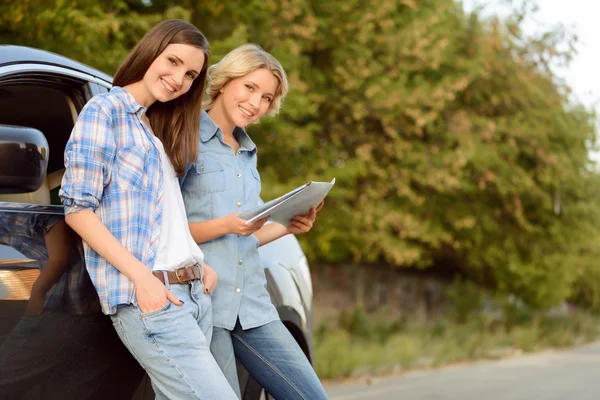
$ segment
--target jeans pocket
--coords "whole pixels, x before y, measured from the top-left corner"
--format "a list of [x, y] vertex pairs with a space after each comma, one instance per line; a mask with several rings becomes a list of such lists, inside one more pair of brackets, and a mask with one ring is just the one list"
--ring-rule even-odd
[[148, 312], [145, 313], [141, 312], [141, 308], [140, 310], [140, 314], [141, 318], [148, 318], [156, 316], [165, 312], [168, 311], [172, 304], [170, 300], [167, 300], [167, 304], [166, 304], [158, 309]]
[[200, 307], [200, 318], [206, 318], [210, 323], [212, 325], [213, 316], [212, 299], [211, 295], [203, 292], [200, 296], [198, 303]]

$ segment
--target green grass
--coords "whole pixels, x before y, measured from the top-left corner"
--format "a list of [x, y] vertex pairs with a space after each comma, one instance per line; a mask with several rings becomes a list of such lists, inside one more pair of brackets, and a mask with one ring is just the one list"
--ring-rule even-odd
[[367, 316], [358, 309], [348, 313], [342, 313], [337, 324], [333, 326], [322, 325], [315, 331], [315, 367], [322, 380], [362, 375], [375, 375], [409, 369], [433, 367], [471, 360], [500, 358], [516, 352], [531, 352], [549, 348], [562, 348], [585, 343], [600, 338], [600, 319], [582, 312], [575, 312], [560, 316], [529, 313], [528, 317], [494, 319], [483, 315], [472, 315], [468, 318], [443, 319], [432, 323], [413, 323], [404, 318], [391, 320], [383, 315]]

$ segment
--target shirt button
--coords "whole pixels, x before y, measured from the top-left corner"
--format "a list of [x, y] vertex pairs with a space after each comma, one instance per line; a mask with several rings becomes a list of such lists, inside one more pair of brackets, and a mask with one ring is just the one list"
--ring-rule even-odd
[[242, 176], [241, 172], [240, 174], [239, 172], [237, 175], [238, 178], [241, 178]]
[[238, 260], [238, 264], [241, 265], [243, 264], [243, 262], [240, 258], [240, 260]]
[[238, 288], [236, 288], [236, 292], [239, 293], [241, 292], [241, 290], [238, 286]]
[[237, 207], [241, 207], [242, 203], [238, 201], [237, 204], [236, 202]]

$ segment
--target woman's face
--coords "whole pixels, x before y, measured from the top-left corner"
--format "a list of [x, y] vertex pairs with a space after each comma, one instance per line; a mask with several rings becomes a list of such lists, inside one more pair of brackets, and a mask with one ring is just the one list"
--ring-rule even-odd
[[154, 61], [148, 69], [143, 79], [144, 84], [149, 93], [151, 98], [156, 101], [165, 102], [172, 100], [186, 93], [190, 88], [193, 82], [201, 72], [205, 59], [205, 55], [203, 50], [194, 46], [183, 44], [169, 44], [159, 56]]
[[243, 127], [257, 121], [266, 114], [275, 95], [279, 82], [272, 72], [265, 68], [260, 68], [239, 78], [233, 79], [224, 86], [215, 106], [222, 107], [223, 114], [234, 126]]

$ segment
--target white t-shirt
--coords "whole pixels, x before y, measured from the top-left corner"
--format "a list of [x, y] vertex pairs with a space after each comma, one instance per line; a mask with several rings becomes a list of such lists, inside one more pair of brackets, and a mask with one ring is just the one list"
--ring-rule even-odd
[[157, 137], [153, 137], [162, 161], [163, 175], [163, 210], [158, 250], [153, 270], [164, 270], [171, 271], [197, 263], [202, 266], [204, 262], [204, 255], [194, 240], [189, 230], [185, 208], [178, 180], [174, 169], [165, 151], [162, 143]]

